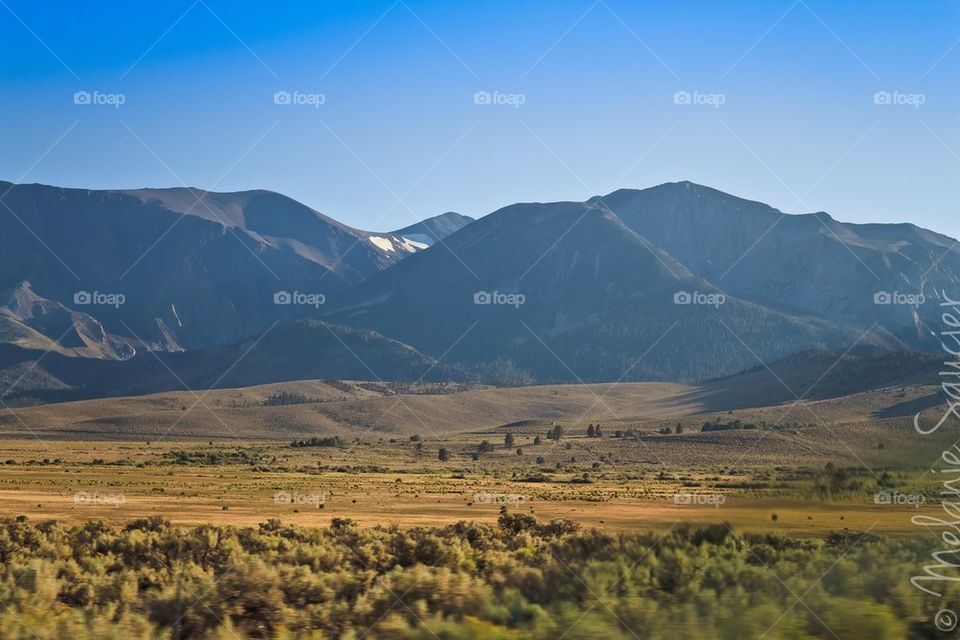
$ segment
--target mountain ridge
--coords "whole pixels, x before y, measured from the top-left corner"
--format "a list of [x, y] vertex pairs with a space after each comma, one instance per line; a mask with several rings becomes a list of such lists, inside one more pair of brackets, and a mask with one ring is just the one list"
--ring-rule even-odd
[[[279, 292], [310, 291], [328, 298], [423, 248], [398, 236], [355, 229], [280, 194], [265, 190], [210, 192], [188, 188], [117, 190], [111, 191], [0, 183], [6, 208], [0, 209], [0, 292], [21, 290], [28, 282], [31, 292], [50, 310], [61, 304], [73, 311], [94, 314], [110, 337], [100, 342], [145, 342], [149, 349], [167, 351], [199, 349], [227, 344], [261, 332], [275, 320], [310, 316], [309, 310], [295, 305], [277, 306], [272, 296]], [[128, 304], [114, 307], [77, 306], [74, 296], [86, 292], [121, 292]], [[24, 320], [6, 303], [6, 330], [23, 332]], [[100, 354], [111, 358], [110, 350], [101, 345]], [[48, 340], [57, 341], [57, 335], [44, 334]], [[39, 237], [44, 246], [34, 251]]]
[[[768, 325], [787, 334], [776, 348], [769, 333], [754, 337], [762, 345], [755, 347], [767, 358], [783, 357], [788, 351], [853, 344], [859, 335], [822, 319], [794, 317], [733, 297], [715, 309], [675, 302], [680, 294], [718, 295], [722, 292], [630, 227], [607, 208], [591, 203], [562, 202], [512, 205], [484, 217], [447, 238], [444, 250], [430, 249], [376, 275], [339, 296], [326, 311], [327, 318], [391, 335], [435, 357], [447, 352], [451, 361], [483, 368], [491, 354], [510, 360], [517, 368], [531, 371], [533, 379], [554, 381], [619, 379], [694, 379], [715, 374], [732, 373], [755, 362], [726, 328], [748, 335], [759, 325]], [[636, 359], [674, 324], [682, 323], [683, 334], [666, 339], [674, 354], [700, 352], [699, 362], [685, 356], [672, 364], [666, 353], [652, 354], [647, 362], [637, 366]], [[491, 292], [525, 296], [524, 302], [514, 307], [476, 303], [472, 296]], [[884, 348], [898, 348], [896, 340], [880, 331], [871, 341]]]
[[[286, 196], [265, 189], [213, 193], [192, 188], [92, 190], [0, 183], [18, 220], [0, 215], [0, 341], [30, 349], [52, 350], [65, 357], [121, 360], [141, 350], [203, 352], [255, 338], [276, 322], [320, 320], [371, 331], [485, 378], [512, 380], [695, 380], [731, 374], [764, 360], [815, 349], [934, 350], [935, 302], [943, 290], [960, 285], [960, 263], [949, 237], [909, 224], [843, 224], [825, 213], [793, 214], [684, 180], [641, 189], [620, 189], [579, 202], [514, 203], [475, 220], [450, 211], [389, 233], [357, 230]], [[114, 291], [125, 293], [127, 305], [79, 304], [75, 296]], [[919, 303], [884, 303], [879, 297], [922, 295]], [[52, 253], [36, 250], [36, 236], [42, 238]], [[316, 301], [308, 305], [293, 303], [292, 297]], [[513, 310], [498, 299], [518, 300]]]

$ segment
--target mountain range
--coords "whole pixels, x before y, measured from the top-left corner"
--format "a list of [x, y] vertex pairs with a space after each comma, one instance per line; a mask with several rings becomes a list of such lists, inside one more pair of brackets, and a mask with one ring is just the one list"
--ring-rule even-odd
[[[265, 191], [214, 193], [185, 188], [118, 191], [96, 191], [0, 183], [0, 192], [4, 192], [0, 234], [0, 334], [5, 342], [86, 357], [126, 358], [141, 348], [164, 351], [194, 350], [229, 344], [264, 331], [273, 321], [306, 316], [301, 306], [272, 304], [275, 292], [311, 291], [330, 298], [428, 245], [395, 233], [372, 233], [351, 228], [282, 195]], [[470, 220], [447, 216], [435, 226], [424, 220], [422, 233], [443, 233]], [[123, 304], [96, 304], [93, 293], [123, 296]], [[85, 293], [92, 304], [81, 304]]]
[[[511, 383], [534, 381], [698, 380], [726, 375], [805, 351], [935, 351], [939, 296], [960, 287], [960, 260], [954, 239], [908, 224], [846, 224], [823, 212], [795, 215], [686, 181], [639, 190], [623, 189], [582, 202], [512, 204], [477, 220], [449, 212], [389, 233], [356, 230], [285, 196], [267, 191], [217, 193], [185, 188], [98, 191], [0, 182], [0, 382], [17, 383], [7, 396], [85, 390], [91, 395], [169, 388], [171, 368], [189, 386], [259, 383], [308, 377], [408, 379], [443, 376]], [[227, 376], [217, 378], [250, 347], [254, 356]]]

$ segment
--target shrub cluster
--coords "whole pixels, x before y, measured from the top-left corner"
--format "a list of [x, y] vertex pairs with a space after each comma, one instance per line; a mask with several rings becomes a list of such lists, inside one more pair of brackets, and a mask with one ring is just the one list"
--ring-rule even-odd
[[334, 519], [328, 528], [302, 528], [270, 520], [256, 527], [202, 526], [178, 529], [162, 518], [140, 519], [119, 528], [94, 521], [67, 528], [52, 522], [31, 523], [24, 518], [0, 520], [0, 630], [10, 639], [196, 638], [491, 639], [601, 638], [615, 640], [771, 638], [868, 638], [875, 640], [936, 637], [930, 622], [936, 609], [956, 603], [955, 587], [942, 601], [923, 600], [907, 579], [921, 568], [926, 544], [839, 533], [820, 543], [772, 536], [737, 536], [724, 524], [699, 529], [681, 525], [664, 534], [617, 535], [579, 529], [568, 521], [540, 522], [530, 515], [503, 512], [497, 526], [464, 522], [441, 528], [358, 527], [349, 520]]
[[291, 442], [290, 446], [295, 448], [312, 447], [341, 447], [345, 446], [344, 443], [339, 436], [335, 436], [331, 437], [313, 437], [306, 439], [295, 440]]

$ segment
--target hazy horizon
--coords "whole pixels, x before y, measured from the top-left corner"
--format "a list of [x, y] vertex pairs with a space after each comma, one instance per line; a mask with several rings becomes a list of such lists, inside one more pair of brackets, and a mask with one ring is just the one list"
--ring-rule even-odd
[[[868, 220], [856, 221], [846, 219], [829, 210], [788, 212], [772, 203], [759, 201], [744, 194], [732, 193], [715, 185], [703, 184], [690, 180], [677, 179], [645, 186], [624, 186], [606, 193], [592, 194], [580, 200], [538, 199], [528, 199], [504, 204], [494, 209], [478, 214], [470, 214], [451, 209], [439, 210], [435, 212], [427, 212], [421, 217], [403, 226], [409, 226], [423, 220], [449, 213], [454, 213], [478, 219], [488, 216], [514, 204], [549, 204], [563, 202], [584, 202], [594, 197], [604, 197], [618, 190], [632, 190], [641, 191], [666, 185], [687, 182], [703, 187], [710, 188], [744, 200], [760, 202], [788, 215], [806, 215], [818, 213], [825, 213], [836, 221], [845, 224], [910, 224], [935, 233], [960, 241], [959, 237], [935, 228], [931, 228], [909, 220], [877, 222]], [[194, 185], [186, 185], [109, 187], [93, 189], [88, 187], [69, 185], [57, 185], [38, 182], [25, 182], [20, 184], [33, 184], [56, 188], [117, 191], [156, 190], [181, 188], [205, 190]], [[288, 194], [259, 187], [250, 187], [233, 190], [216, 189], [208, 190], [212, 193], [237, 193], [257, 191], [266, 191], [289, 197], [293, 197]], [[323, 210], [293, 198], [316, 211], [342, 223], [350, 224], [334, 212]], [[353, 227], [363, 231], [388, 233], [403, 227], [365, 228]], [[2, 181], [14, 183], [13, 181], [3, 179]]]

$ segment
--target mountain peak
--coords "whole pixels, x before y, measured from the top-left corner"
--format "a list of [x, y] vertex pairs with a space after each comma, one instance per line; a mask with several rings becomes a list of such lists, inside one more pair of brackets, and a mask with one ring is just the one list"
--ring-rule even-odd
[[638, 196], [666, 198], [670, 197], [677, 198], [691, 197], [698, 198], [708, 198], [762, 206], [775, 211], [779, 211], [763, 203], [742, 198], [709, 186], [686, 180], [662, 183], [654, 186], [641, 189], [629, 188], [621, 188], [601, 197], [605, 200], [621, 200]]
[[390, 235], [399, 236], [415, 242], [430, 246], [438, 241], [442, 241], [457, 231], [473, 222], [473, 218], [454, 212], [450, 211], [426, 219], [390, 233]]

